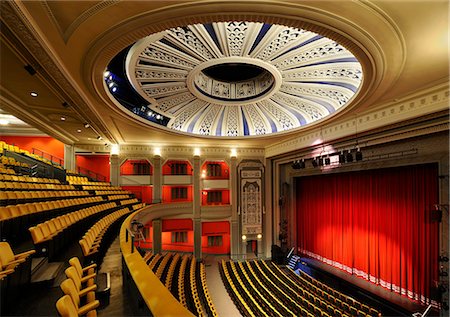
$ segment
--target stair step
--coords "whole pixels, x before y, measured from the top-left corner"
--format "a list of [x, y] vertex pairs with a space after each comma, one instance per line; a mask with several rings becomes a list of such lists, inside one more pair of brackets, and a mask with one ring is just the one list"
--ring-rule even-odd
[[31, 263], [31, 275], [35, 274], [42, 266], [48, 263], [48, 258], [46, 257], [38, 257], [36, 258], [32, 258]]
[[64, 267], [64, 262], [51, 262], [41, 266], [31, 277], [31, 283], [49, 283], [49, 285], [52, 285], [55, 279]]

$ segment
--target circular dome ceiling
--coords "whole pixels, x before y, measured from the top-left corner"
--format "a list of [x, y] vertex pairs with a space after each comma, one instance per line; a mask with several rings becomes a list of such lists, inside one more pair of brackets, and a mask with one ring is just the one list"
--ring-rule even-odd
[[[151, 35], [135, 43], [128, 51], [125, 64], [126, 75], [134, 90], [149, 103], [133, 113], [177, 131], [207, 136], [236, 137], [265, 135], [298, 128], [331, 115], [346, 106], [357, 92], [363, 78], [361, 66], [353, 54], [335, 41], [306, 30], [279, 25], [249, 22], [221, 22], [208, 24], [198, 24], [175, 28]], [[154, 121], [155, 115], [166, 120]]]

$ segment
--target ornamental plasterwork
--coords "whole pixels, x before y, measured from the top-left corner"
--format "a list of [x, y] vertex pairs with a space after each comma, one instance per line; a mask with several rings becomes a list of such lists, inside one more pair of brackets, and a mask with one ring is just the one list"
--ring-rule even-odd
[[[148, 110], [157, 112], [169, 119], [165, 124], [167, 128], [203, 136], [237, 137], [262, 135], [296, 129], [333, 114], [347, 105], [359, 91], [363, 78], [361, 65], [352, 53], [335, 41], [307, 30], [278, 25], [241, 21], [181, 26], [152, 35], [137, 42], [128, 52], [126, 69], [128, 78], [136, 91], [148, 101]], [[219, 66], [225, 74], [228, 66], [237, 64], [247, 68], [256, 67], [257, 71], [253, 77], [237, 74], [226, 79], [220, 78], [211, 69]]]

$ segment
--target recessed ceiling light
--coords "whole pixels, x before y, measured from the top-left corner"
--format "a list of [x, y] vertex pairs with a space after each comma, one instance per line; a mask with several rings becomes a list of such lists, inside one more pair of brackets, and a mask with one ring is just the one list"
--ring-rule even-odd
[[81, 133], [81, 129], [78, 129], [77, 132], [80, 133]]
[[62, 115], [60, 119], [62, 120], [60, 121], [65, 121], [67, 119], [63, 116]]
[[89, 128], [90, 126], [90, 124], [89, 123], [85, 123], [84, 126], [85, 128]]
[[0, 125], [8, 125], [9, 123], [9, 121], [5, 119], [0, 119]]
[[33, 97], [37, 97], [38, 95], [38, 93], [33, 91], [29, 93], [31, 94], [30, 95]]

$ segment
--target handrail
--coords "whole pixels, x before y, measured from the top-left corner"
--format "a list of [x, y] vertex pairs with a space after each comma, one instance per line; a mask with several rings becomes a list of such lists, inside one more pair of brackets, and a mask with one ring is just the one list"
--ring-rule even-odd
[[64, 159], [51, 154], [42, 150], [36, 148], [32, 148], [32, 154], [35, 154], [45, 159], [48, 159], [53, 163], [57, 164], [61, 166], [64, 166]]
[[133, 280], [147, 306], [150, 310], [153, 316], [194, 316], [181, 303], [177, 301], [167, 288], [162, 283], [145, 262], [139, 252], [134, 252], [134, 239], [132, 238], [130, 244], [130, 238], [132, 233], [130, 230], [131, 222], [135, 216], [139, 214], [141, 210], [138, 210], [126, 218], [121, 227], [120, 234], [120, 245], [125, 265], [127, 266]]
[[76, 172], [81, 175], [84, 176], [85, 176], [93, 180], [99, 181], [106, 182], [107, 177], [103, 175], [90, 170], [82, 167], [77, 166], [76, 168]]

